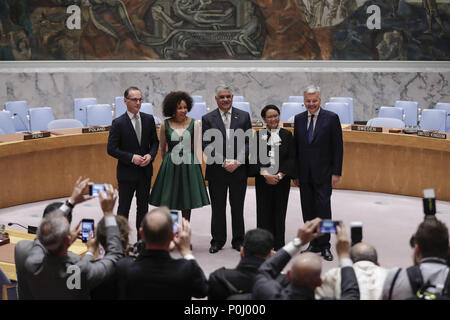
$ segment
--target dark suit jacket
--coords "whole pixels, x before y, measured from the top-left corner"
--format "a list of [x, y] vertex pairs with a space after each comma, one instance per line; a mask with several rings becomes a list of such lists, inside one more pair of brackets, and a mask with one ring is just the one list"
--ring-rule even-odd
[[[293, 137], [290, 131], [289, 131], [280, 127], [279, 134], [281, 140], [281, 144], [279, 146], [279, 156], [278, 171], [282, 172], [288, 176], [287, 178], [296, 178], [298, 174], [296, 168], [296, 158], [295, 145]], [[257, 161], [257, 165], [251, 165], [251, 174], [249, 174], [253, 176], [259, 175], [261, 167], [262, 168], [271, 166], [268, 164], [264, 164], [261, 162], [260, 151], [262, 143], [266, 143], [270, 136], [270, 132], [266, 129], [262, 129], [257, 131], [255, 137], [257, 142], [256, 155], [251, 154], [251, 158], [256, 157]], [[267, 139], [262, 139], [263, 135], [267, 135]], [[267, 149], [268, 153], [270, 151], [270, 147], [268, 145]]]
[[177, 259], [173, 259], [167, 251], [157, 250], [147, 250], [138, 257], [134, 263], [123, 268], [119, 265], [120, 297], [122, 299], [170, 300], [189, 300], [193, 297], [200, 298], [207, 296], [208, 284], [205, 275], [196, 260]]
[[[284, 249], [280, 249], [279, 251], [263, 263], [259, 269], [259, 273], [256, 277], [252, 293], [253, 300], [314, 300], [314, 292], [312, 289], [303, 287], [297, 287], [291, 284], [284, 286], [277, 281], [276, 278], [291, 259], [291, 257]], [[341, 280], [341, 289], [342, 291], [341, 300], [359, 300], [360, 297], [358, 283], [353, 267], [345, 267], [341, 269], [342, 282]]]
[[[206, 164], [205, 180], [221, 179], [226, 170], [221, 167], [225, 159], [232, 159], [241, 160], [242, 165], [237, 168], [233, 173], [229, 174], [229, 178], [233, 179], [237, 177], [247, 177], [247, 167], [249, 152], [249, 138], [245, 138], [244, 146], [242, 146], [243, 141], [239, 142], [235, 136], [234, 143], [234, 149], [231, 149], [231, 143], [227, 143], [227, 137], [223, 121], [218, 107], [202, 117], [202, 134], [203, 138], [202, 145], [203, 151], [209, 146], [214, 146], [215, 137], [210, 141], [205, 140], [205, 132], [209, 129], [218, 129], [221, 133], [223, 138], [222, 147], [217, 146], [211, 153], [206, 151], [207, 156], [210, 153], [213, 157], [217, 157], [223, 160], [219, 163], [215, 164]], [[230, 129], [241, 129], [251, 135], [252, 133], [252, 128], [249, 113], [233, 107], [231, 116]], [[228, 153], [226, 148], [230, 149]]]
[[305, 182], [311, 179], [314, 184], [321, 184], [331, 180], [331, 174], [342, 176], [343, 148], [342, 131], [339, 119], [335, 113], [322, 109], [320, 110], [314, 130], [313, 141], [309, 144], [306, 136], [307, 130], [308, 110], [295, 116], [294, 125], [294, 135], [297, 153], [298, 175], [300, 182]]
[[145, 172], [147, 177], [151, 177], [153, 173], [152, 163], [158, 151], [159, 142], [156, 131], [156, 128], [153, 116], [142, 112], [140, 114], [142, 126], [141, 145], [139, 145], [135, 131], [131, 121], [126, 111], [123, 115], [113, 120], [109, 135], [107, 150], [109, 155], [118, 159], [117, 170], [117, 181], [136, 181], [142, 172], [139, 166], [132, 163], [132, 158], [134, 154], [142, 155], [150, 154], [152, 159], [149, 165], [145, 167]]

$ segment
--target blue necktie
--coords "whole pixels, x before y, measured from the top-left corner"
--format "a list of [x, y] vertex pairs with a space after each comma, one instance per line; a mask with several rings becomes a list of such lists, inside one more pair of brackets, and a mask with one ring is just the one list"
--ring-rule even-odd
[[313, 120], [314, 118], [314, 114], [311, 114], [311, 117], [310, 124], [307, 131], [307, 139], [309, 144], [311, 144], [311, 143], [313, 139], [314, 124]]

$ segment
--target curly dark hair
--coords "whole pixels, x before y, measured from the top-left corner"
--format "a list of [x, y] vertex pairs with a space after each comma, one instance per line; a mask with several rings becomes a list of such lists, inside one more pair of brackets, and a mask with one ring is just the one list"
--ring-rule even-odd
[[179, 103], [184, 100], [186, 102], [188, 110], [189, 112], [192, 108], [193, 102], [193, 100], [189, 94], [185, 92], [181, 91], [174, 91], [176, 92], [171, 92], [164, 98], [163, 105], [163, 115], [166, 117], [173, 117], [175, 114]]

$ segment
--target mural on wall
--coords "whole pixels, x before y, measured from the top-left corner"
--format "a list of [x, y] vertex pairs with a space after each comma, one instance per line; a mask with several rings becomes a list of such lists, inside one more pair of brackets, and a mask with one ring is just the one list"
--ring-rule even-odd
[[290, 60], [450, 60], [450, 0], [444, 0], [113, 0], [1, 0], [0, 5], [0, 60], [125, 60], [159, 59], [163, 60], [228, 59], [251, 60], [261, 59]]

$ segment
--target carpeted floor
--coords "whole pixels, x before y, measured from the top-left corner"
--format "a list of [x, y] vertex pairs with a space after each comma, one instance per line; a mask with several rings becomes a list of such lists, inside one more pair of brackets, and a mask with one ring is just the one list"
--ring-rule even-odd
[[[387, 267], [400, 266], [404, 267], [411, 264], [412, 251], [409, 245], [409, 239], [419, 223], [423, 220], [422, 198], [375, 193], [343, 190], [333, 190], [332, 205], [333, 219], [343, 221], [346, 225], [348, 232], [352, 221], [361, 221], [363, 225], [363, 240], [377, 247], [380, 265]], [[233, 267], [239, 262], [239, 253], [231, 248], [231, 221], [228, 205], [227, 212], [227, 228], [228, 238], [225, 247], [220, 251], [213, 255], [208, 252], [210, 239], [210, 206], [199, 209], [193, 210], [191, 220], [193, 253], [207, 276], [213, 271], [222, 266]], [[65, 199], [51, 200], [0, 209], [0, 225], [15, 222], [25, 225], [38, 226], [44, 209], [47, 204], [54, 201], [64, 201]], [[298, 227], [303, 224], [298, 188], [291, 188], [289, 203], [286, 221], [286, 242], [295, 237]], [[74, 210], [72, 228], [83, 218], [93, 218], [97, 223], [102, 215], [97, 198], [78, 205]], [[245, 219], [246, 231], [256, 227], [256, 212], [255, 191], [254, 187], [248, 187], [246, 195], [245, 210]], [[450, 227], [450, 202], [437, 201], [437, 217]], [[136, 241], [135, 220], [135, 204], [133, 200], [130, 218], [130, 225], [133, 229], [130, 238], [131, 243]], [[332, 235], [332, 251], [335, 256], [335, 260], [331, 262], [323, 261], [323, 272], [338, 265], [334, 247], [334, 235]], [[14, 226], [10, 228], [21, 229]]]

